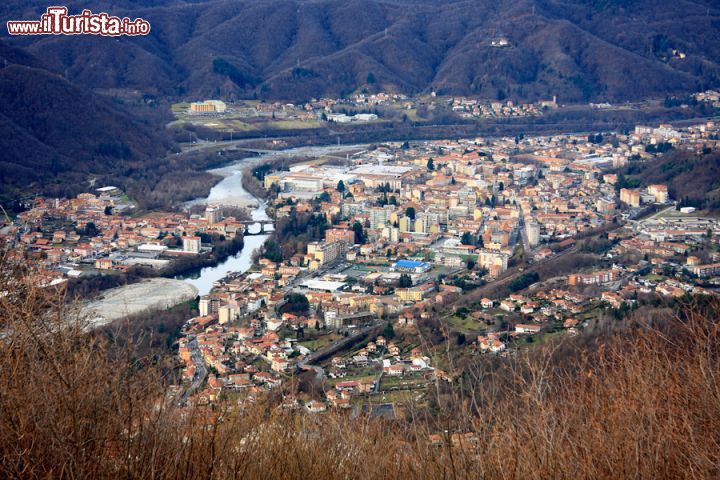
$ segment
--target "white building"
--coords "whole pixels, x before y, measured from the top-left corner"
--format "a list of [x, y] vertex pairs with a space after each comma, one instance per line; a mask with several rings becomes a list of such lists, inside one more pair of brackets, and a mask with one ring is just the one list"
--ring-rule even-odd
[[226, 305], [219, 307], [218, 312], [218, 323], [223, 324], [236, 320], [239, 316], [240, 312], [238, 308], [233, 306]]
[[526, 225], [526, 233], [530, 246], [533, 247], [537, 246], [539, 244], [540, 236], [540, 227], [537, 223], [533, 222], [528, 222]]
[[200, 237], [194, 236], [184, 236], [183, 239], [183, 251], [185, 252], [199, 254], [201, 250], [201, 241]]
[[216, 205], [208, 205], [205, 210], [205, 218], [210, 225], [215, 224], [219, 222], [221, 218], [221, 212], [220, 208]]

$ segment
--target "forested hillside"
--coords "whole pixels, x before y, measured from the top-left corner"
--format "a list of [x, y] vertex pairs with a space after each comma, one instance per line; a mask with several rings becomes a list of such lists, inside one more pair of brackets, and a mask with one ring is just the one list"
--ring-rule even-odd
[[[67, 73], [69, 80], [93, 88], [135, 88], [149, 95], [234, 98], [254, 97], [296, 100], [325, 95], [340, 95], [363, 89], [397, 91], [409, 94], [434, 90], [441, 93], [528, 100], [558, 96], [562, 102], [635, 99], [696, 91], [718, 85], [720, 74], [720, 9], [715, 1], [597, 0], [458, 0], [439, 2], [420, 0], [355, 0], [343, 1], [267, 0], [213, 0], [192, 2], [171, 0], [126, 0], [122, 2], [96, 1], [68, 1], [71, 12], [85, 7], [149, 20], [153, 28], [148, 38], [32, 37], [15, 40], [55, 69]], [[0, 7], [3, 18], [37, 18], [46, 6], [15, 0]]]

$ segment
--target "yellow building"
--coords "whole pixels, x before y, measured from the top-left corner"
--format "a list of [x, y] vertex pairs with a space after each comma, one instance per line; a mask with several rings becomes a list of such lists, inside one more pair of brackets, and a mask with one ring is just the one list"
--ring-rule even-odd
[[496, 250], [485, 248], [486, 249], [481, 249], [478, 255], [478, 264], [483, 268], [487, 269], [492, 276], [496, 276], [506, 271], [508, 267], [509, 253], [500, 250]]
[[190, 104], [190, 113], [224, 113], [226, 110], [226, 105], [224, 102], [217, 100], [208, 100], [201, 102], [194, 102]]
[[639, 191], [624, 188], [620, 190], [620, 200], [628, 205], [632, 207], [639, 207], [640, 203], [640, 195]]
[[406, 289], [396, 289], [395, 293], [397, 297], [401, 300], [406, 302], [411, 301], [421, 301], [423, 298], [423, 291], [418, 289], [408, 288]]
[[279, 183], [280, 177], [278, 174], [267, 174], [264, 178], [264, 187], [265, 189], [269, 189], [274, 183]]
[[342, 241], [337, 241], [333, 242], [312, 242], [307, 245], [307, 254], [320, 264], [320, 265], [332, 262], [340, 258], [345, 254], [346, 248], [346, 242]]
[[648, 193], [654, 197], [656, 203], [666, 203], [668, 200], [668, 189], [666, 185], [660, 184], [656, 184], [648, 186]]

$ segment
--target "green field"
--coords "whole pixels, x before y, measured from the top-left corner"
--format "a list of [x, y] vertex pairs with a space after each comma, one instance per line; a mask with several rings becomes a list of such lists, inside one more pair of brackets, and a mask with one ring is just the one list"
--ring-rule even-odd
[[171, 107], [171, 111], [176, 114], [184, 111], [188, 109], [191, 103], [187, 102], [179, 102], [181, 103], [172, 104]]
[[651, 273], [643, 277], [649, 281], [654, 282], [660, 282], [665, 281], [666, 277], [660, 275], [654, 274]]
[[373, 400], [378, 401], [384, 403], [406, 403], [411, 401], [415, 399], [418, 395], [422, 395], [424, 391], [414, 390], [410, 390], [408, 391], [399, 391], [387, 392], [380, 395], [373, 397]]
[[342, 337], [339, 335], [334, 333], [330, 333], [330, 334], [319, 336], [318, 337], [298, 342], [300, 346], [301, 345], [313, 351], [315, 351], [324, 347], [335, 341], [339, 340]]
[[300, 129], [317, 128], [322, 127], [320, 123], [316, 121], [294, 120], [276, 120], [278, 121], [268, 122], [261, 125], [262, 129], [283, 129], [287, 130], [296, 129]]
[[326, 378], [326, 382], [333, 387], [340, 382], [351, 381], [376, 380], [377, 374], [372, 374], [368, 375], [366, 374], [364, 375], [356, 375], [354, 376], [348, 375], [342, 378]]
[[393, 387], [397, 387], [410, 388], [420, 385], [424, 385], [429, 381], [421, 376], [406, 376], [398, 377], [383, 375], [380, 386], [380, 391], [385, 390]]
[[485, 329], [486, 325], [483, 323], [478, 322], [471, 318], [469, 315], [463, 319], [461, 317], [453, 315], [445, 319], [447, 322], [449, 324], [457, 330], [465, 334], [479, 331]]
[[[565, 330], [560, 330], [553, 332], [543, 332], [530, 336], [526, 336], [522, 337], [516, 341], [515, 345], [520, 349], [527, 348], [535, 346], [544, 344], [548, 342], [565, 334]], [[533, 339], [528, 343], [527, 338]]]
[[238, 132], [247, 131], [280, 130], [312, 129], [321, 127], [320, 123], [316, 121], [288, 120], [283, 120], [263, 122], [246, 122], [238, 118], [197, 117], [193, 117], [181, 114], [176, 121], [170, 122], [167, 126], [180, 126], [184, 124], [199, 125], [209, 128], [221, 131], [234, 131]]
[[[181, 126], [185, 124], [200, 125], [210, 128], [223, 131], [235, 131], [239, 132], [248, 131], [279, 130], [286, 130], [309, 129], [319, 128], [323, 125], [318, 120], [280, 119], [275, 120], [268, 118], [246, 117], [230, 114], [222, 116], [214, 116], [190, 115], [187, 113], [190, 103], [188, 102], [181, 102], [172, 105], [171, 110], [177, 119], [167, 125], [170, 127], [175, 126]], [[245, 101], [243, 106], [252, 108], [259, 101]]]

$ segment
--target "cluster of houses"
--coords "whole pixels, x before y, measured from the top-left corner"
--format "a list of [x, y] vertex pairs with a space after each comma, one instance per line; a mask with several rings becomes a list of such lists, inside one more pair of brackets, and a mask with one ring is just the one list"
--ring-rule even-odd
[[217, 317], [209, 315], [188, 320], [183, 327], [183, 336], [179, 339], [178, 355], [182, 364], [181, 377], [184, 382], [192, 382], [200, 370], [209, 369], [209, 374], [203, 388], [194, 393], [194, 400], [200, 403], [212, 403], [224, 392], [239, 392], [256, 395], [281, 386], [283, 382], [282, 373], [288, 371], [293, 357], [303, 355], [293, 343], [282, 339], [274, 332], [268, 332], [258, 337], [254, 328], [218, 323]]
[[694, 98], [699, 102], [706, 102], [711, 104], [715, 108], [720, 108], [720, 92], [713, 90], [708, 90], [704, 92], [695, 93]]
[[[632, 161], [657, 155], [646, 146], [669, 141], [677, 148], [695, 150], [714, 146], [717, 130], [712, 122], [678, 130], [666, 124], [657, 128], [638, 127], [632, 133], [613, 135], [611, 141], [594, 136], [562, 135], [546, 137], [423, 142], [416, 145], [387, 145], [356, 154], [343, 165], [302, 164], [284, 171], [270, 172], [264, 177], [265, 188], [274, 188], [280, 203], [273, 211], [277, 219], [302, 213], [326, 217], [322, 238], [308, 243], [303, 251], [278, 261], [263, 258], [247, 273], [229, 275], [201, 300], [201, 318], [209, 317], [224, 329], [242, 319], [253, 328], [253, 339], [239, 340], [230, 353], [258, 355], [265, 360], [269, 374], [282, 375], [308, 354], [292, 341], [302, 331], [313, 331], [315, 336], [353, 330], [389, 317], [397, 328], [413, 328], [438, 305], [449, 305], [462, 294], [468, 282], [490, 281], [504, 274], [518, 245], [538, 261], [556, 255], [557, 247], [573, 245], [575, 235], [611, 224], [633, 206], [626, 191], [616, 188], [618, 176], [607, 171]], [[704, 290], [686, 279], [665, 277], [648, 280], [647, 273], [657, 274], [666, 266], [656, 260], [688, 253], [716, 226], [713, 220], [681, 217], [634, 223], [608, 236], [613, 243], [607, 254], [609, 259], [634, 251], [650, 255], [639, 263], [577, 271], [564, 278], [566, 287], [524, 295], [515, 294], [497, 300], [482, 299], [482, 311], [470, 312], [480, 322], [501, 314], [510, 319], [508, 331], [491, 332], [476, 338], [480, 351], [503, 353], [508, 338], [534, 335], [546, 329], [563, 329], [575, 334], [585, 319], [581, 314], [598, 305], [617, 309], [649, 291], [674, 296]], [[679, 269], [700, 278], [717, 275], [716, 257], [705, 252], [698, 257], [690, 257]], [[666, 185], [651, 185], [638, 193], [641, 202], [662, 205], [670, 202]], [[300, 293], [308, 300], [308, 310], [300, 315], [278, 313], [290, 292]], [[383, 366], [385, 376], [401, 375], [418, 367], [412, 360], [392, 362]], [[373, 344], [342, 362], [353, 367], [367, 364]], [[332, 375], [343, 376], [342, 369], [333, 364]], [[623, 234], [628, 229], [641, 229], [641, 233]], [[266, 335], [278, 335], [269, 342]]]
[[558, 108], [556, 97], [548, 101], [543, 101], [535, 103], [523, 103], [517, 104], [511, 100], [503, 101], [484, 101], [478, 98], [459, 97], [455, 97], [448, 101], [452, 110], [464, 118], [506, 118], [517, 117], [540, 116], [545, 108]]
[[[573, 335], [587, 320], [595, 318], [597, 313], [631, 306], [644, 297], [680, 298], [689, 295], [714, 295], [720, 273], [720, 222], [713, 218], [701, 218], [675, 213], [671, 208], [668, 216], [652, 217], [620, 228], [607, 234], [611, 243], [604, 255], [608, 262], [623, 258], [625, 265], [615, 264], [605, 269], [585, 269], [554, 280], [564, 282], [567, 288], [553, 288], [546, 284], [533, 288], [527, 295], [513, 294], [498, 300], [483, 298], [480, 303], [483, 310], [469, 314], [478, 321], [489, 320], [499, 315], [505, 318], [508, 329], [488, 333], [477, 338], [477, 345], [481, 352], [502, 353], [508, 346], [504, 340], [519, 336], [564, 329]], [[673, 233], [671, 238], [659, 232]]]
[[0, 237], [15, 243], [39, 261], [40, 266], [50, 275], [59, 279], [79, 276], [97, 270], [111, 270], [126, 271], [138, 265], [161, 269], [180, 257], [197, 255], [212, 250], [212, 245], [202, 243], [201, 234], [215, 235], [230, 239], [243, 233], [245, 226], [233, 217], [223, 218], [219, 206], [208, 206], [204, 214], [168, 213], [152, 213], [133, 217], [131, 204], [117, 187], [101, 187], [94, 193], [82, 193], [71, 199], [51, 199], [40, 197], [34, 199], [27, 210], [19, 213], [13, 224], [0, 228]]
[[[326, 98], [314, 99], [302, 104], [275, 102], [246, 102], [240, 101], [228, 108], [224, 103], [212, 100], [191, 103], [188, 109], [188, 114], [224, 114], [253, 119], [311, 121], [321, 120], [336, 123], [369, 122], [378, 119], [378, 109], [392, 109], [398, 112], [415, 110], [419, 107], [434, 109], [446, 109], [455, 113], [464, 118], [503, 118], [541, 116], [546, 108], [558, 108], [557, 98], [533, 103], [516, 103], [511, 100], [496, 101], [478, 98], [462, 97], [440, 97], [433, 93], [430, 97], [410, 97], [404, 94], [383, 92], [375, 93], [362, 92], [346, 98]], [[500, 48], [511, 46], [505, 38], [493, 40], [492, 46]]]

